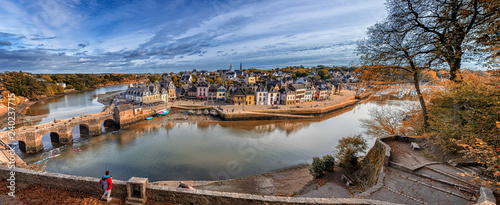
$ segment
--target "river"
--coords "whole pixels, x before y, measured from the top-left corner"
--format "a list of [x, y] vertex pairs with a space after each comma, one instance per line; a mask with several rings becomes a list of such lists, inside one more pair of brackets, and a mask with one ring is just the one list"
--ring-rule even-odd
[[[73, 145], [68, 145], [53, 149], [38, 154], [22, 156], [30, 164], [54, 154], [58, 157], [49, 158], [41, 163], [47, 171], [74, 175], [100, 177], [106, 170], [110, 170], [114, 179], [127, 180], [133, 176], [147, 177], [151, 181], [180, 180], [213, 180], [234, 178], [265, 173], [302, 164], [311, 163], [312, 157], [332, 154], [340, 138], [356, 134], [363, 134], [365, 130], [360, 125], [359, 119], [367, 118], [369, 110], [378, 106], [397, 105], [402, 105], [404, 101], [385, 99], [381, 100], [372, 100], [322, 119], [310, 120], [232, 122], [205, 122], [165, 123], [161, 118], [136, 124], [127, 128], [95, 137], [84, 137], [77, 139]], [[375, 139], [365, 135], [370, 148], [373, 144]], [[78, 147], [83, 151], [73, 151]], [[169, 114], [162, 119], [168, 119]]]
[[34, 117], [31, 117], [33, 124], [41, 124], [56, 120], [66, 119], [86, 114], [98, 113], [102, 111], [105, 106], [97, 101], [97, 95], [109, 92], [123, 90], [127, 89], [128, 85], [114, 85], [81, 92], [69, 94], [59, 97], [40, 101], [32, 105], [28, 109], [26, 114]]

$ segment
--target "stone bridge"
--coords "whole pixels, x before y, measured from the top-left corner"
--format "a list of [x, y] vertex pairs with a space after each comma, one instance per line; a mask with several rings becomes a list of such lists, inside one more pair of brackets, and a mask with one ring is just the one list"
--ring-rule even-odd
[[102, 134], [103, 126], [106, 128], [112, 127], [116, 129], [120, 129], [120, 123], [116, 121], [113, 112], [109, 111], [99, 113], [87, 115], [83, 115], [79, 117], [41, 124], [38, 125], [26, 126], [15, 129], [15, 135], [9, 133], [9, 131], [3, 132], [0, 136], [1, 140], [6, 143], [17, 141], [19, 142], [19, 147], [23, 152], [30, 153], [35, 153], [43, 150], [42, 136], [50, 134], [51, 142], [66, 144], [71, 143], [73, 140], [72, 131], [74, 127], [79, 126], [81, 135], [98, 135]]

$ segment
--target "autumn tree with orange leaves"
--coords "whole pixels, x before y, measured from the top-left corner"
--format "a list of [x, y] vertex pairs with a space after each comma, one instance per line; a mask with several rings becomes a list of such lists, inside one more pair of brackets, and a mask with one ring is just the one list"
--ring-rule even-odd
[[460, 152], [470, 157], [474, 158], [487, 167], [487, 172], [492, 176], [496, 178], [497, 182], [500, 181], [500, 127], [496, 125], [500, 122], [500, 72], [498, 69], [493, 71], [474, 73], [464, 72], [464, 82], [461, 84], [453, 84], [448, 85], [448, 90], [437, 96], [431, 101], [433, 105], [429, 112], [431, 117], [430, 124], [431, 136], [445, 148], [454, 152]]

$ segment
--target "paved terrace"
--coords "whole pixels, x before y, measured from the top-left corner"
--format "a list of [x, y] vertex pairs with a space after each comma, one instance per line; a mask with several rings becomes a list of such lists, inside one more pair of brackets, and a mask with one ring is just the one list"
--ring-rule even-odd
[[478, 167], [469, 167], [459, 168], [448, 165], [444, 163], [432, 161], [424, 156], [420, 150], [413, 150], [409, 142], [402, 142], [395, 139], [393, 140], [384, 140], [391, 149], [391, 155], [388, 167], [384, 167], [385, 177], [383, 180], [383, 186], [378, 190], [365, 197], [371, 199], [382, 199], [393, 203], [410, 204], [470, 204], [476, 202], [479, 196], [479, 185], [469, 182], [475, 174], [474, 170], [478, 171]]

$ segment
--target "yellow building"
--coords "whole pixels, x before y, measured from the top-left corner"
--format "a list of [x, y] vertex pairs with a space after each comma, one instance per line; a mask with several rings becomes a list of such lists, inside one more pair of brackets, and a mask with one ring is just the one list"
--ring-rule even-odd
[[245, 77], [245, 84], [255, 84], [256, 82], [256, 77], [252, 74], [248, 75]]
[[236, 88], [231, 94], [231, 98], [230, 98], [234, 106], [235, 105], [241, 105], [245, 104], [246, 100], [245, 93], [241, 88]]
[[255, 105], [255, 95], [253, 94], [247, 94], [245, 99], [246, 99], [245, 105]]

